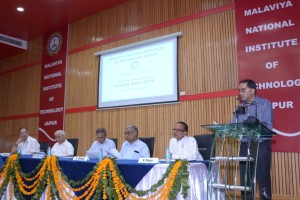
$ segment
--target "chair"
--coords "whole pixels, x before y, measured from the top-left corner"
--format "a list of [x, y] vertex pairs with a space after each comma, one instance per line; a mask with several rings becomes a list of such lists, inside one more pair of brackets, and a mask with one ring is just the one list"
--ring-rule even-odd
[[[211, 156], [212, 147], [214, 139], [215, 134], [203, 134], [199, 135], [194, 135], [195, 140], [196, 139], [198, 146], [198, 150], [199, 152], [202, 156], [204, 160], [210, 160]], [[213, 158], [215, 155], [215, 146], [212, 153]]]
[[43, 153], [47, 154], [47, 150], [49, 146], [50, 148], [50, 142], [43, 142], [39, 141], [40, 147], [40, 151], [45, 152]]
[[145, 143], [146, 143], [147, 147], [148, 146], [150, 153], [150, 157], [154, 157], [153, 156], [154, 147], [155, 137], [146, 137], [142, 138], [138, 138]]
[[74, 156], [77, 156], [77, 152], [78, 146], [79, 138], [69, 138], [67, 139], [69, 143], [70, 142], [73, 146], [74, 148]]
[[116, 146], [116, 150], [118, 148], [118, 144], [117, 146], [118, 142], [118, 139], [116, 138], [108, 138], [112, 140], [113, 140]]

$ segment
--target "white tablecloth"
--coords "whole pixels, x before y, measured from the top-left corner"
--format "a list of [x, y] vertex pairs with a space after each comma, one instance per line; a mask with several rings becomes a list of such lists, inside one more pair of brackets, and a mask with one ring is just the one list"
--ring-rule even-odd
[[[200, 163], [191, 163], [188, 167], [189, 173], [189, 177], [188, 182], [190, 187], [188, 191], [188, 200], [207, 200], [207, 182], [208, 170], [205, 164], [198, 162]], [[150, 187], [158, 182], [161, 178], [165, 172], [168, 166], [168, 164], [157, 164], [150, 170], [138, 184], [135, 189], [140, 190], [145, 190], [150, 189]], [[220, 199], [224, 199], [224, 193], [222, 192], [218, 192], [211, 198], [214, 200]], [[216, 174], [218, 169], [218, 164], [220, 163], [214, 163], [212, 167], [212, 173]], [[182, 195], [180, 194], [179, 193], [176, 199], [179, 200], [183, 199]], [[150, 194], [148, 195], [144, 197], [148, 197], [152, 195]]]

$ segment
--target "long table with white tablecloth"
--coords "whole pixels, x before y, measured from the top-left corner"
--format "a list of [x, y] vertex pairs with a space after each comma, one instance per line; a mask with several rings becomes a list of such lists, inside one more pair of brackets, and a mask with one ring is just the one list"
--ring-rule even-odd
[[[117, 164], [120, 171], [126, 182], [137, 189], [141, 190], [145, 190], [150, 188], [154, 184], [161, 178], [169, 164], [163, 161], [158, 164], [146, 163], [140, 163], [136, 160], [117, 160]], [[191, 161], [188, 167], [189, 171], [189, 184], [190, 188], [188, 192], [188, 199], [202, 199], [206, 199], [207, 187], [206, 187], [208, 161]], [[76, 161], [71, 158], [61, 157], [63, 158], [59, 158], [59, 164], [62, 169], [64, 174], [71, 180], [77, 181], [81, 180], [91, 171], [98, 161], [99, 160], [93, 159], [86, 161]], [[41, 158], [34, 158], [29, 155], [22, 155], [20, 158], [20, 163], [23, 172], [28, 173], [35, 169], [37, 165], [41, 162]], [[0, 168], [2, 163], [4, 163], [7, 157], [3, 156], [0, 156]], [[182, 199], [180, 193], [177, 197], [177, 199]]]

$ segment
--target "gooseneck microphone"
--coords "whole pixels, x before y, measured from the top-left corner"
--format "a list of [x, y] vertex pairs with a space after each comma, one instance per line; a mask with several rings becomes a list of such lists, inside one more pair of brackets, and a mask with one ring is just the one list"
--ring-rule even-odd
[[257, 117], [258, 113], [257, 109], [257, 105], [255, 101], [250, 101], [252, 102], [247, 102], [246, 104], [249, 108], [249, 106], [253, 106], [254, 108], [254, 116], [252, 111], [250, 114], [250, 115], [243, 123], [248, 126], [254, 127], [258, 125], [259, 123], [259, 121]]
[[[242, 114], [246, 114], [246, 106], [244, 105], [241, 105], [237, 106], [237, 108], [235, 112], [232, 113], [235, 115], [236, 123], [240, 122], [238, 120], [239, 115]], [[241, 97], [239, 96], [235, 99], [237, 100], [241, 100]]]

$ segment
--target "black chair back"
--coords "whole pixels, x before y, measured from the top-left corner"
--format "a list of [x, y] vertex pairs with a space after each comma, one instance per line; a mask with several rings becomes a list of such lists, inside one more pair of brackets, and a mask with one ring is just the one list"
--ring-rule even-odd
[[194, 138], [196, 139], [198, 146], [199, 153], [201, 154], [204, 160], [210, 160], [211, 158], [211, 151], [214, 158], [215, 154], [215, 146], [212, 150], [212, 147], [214, 139], [215, 134], [203, 134], [199, 135], [195, 135]]
[[45, 152], [43, 153], [47, 154], [47, 150], [49, 146], [50, 148], [50, 142], [43, 142], [39, 141], [40, 147], [40, 151]]
[[145, 143], [146, 143], [147, 147], [148, 146], [150, 153], [150, 157], [154, 157], [153, 156], [154, 147], [155, 137], [146, 137], [140, 138], [142, 137], [138, 138]]
[[109, 138], [109, 139], [113, 140], [116, 146], [116, 150], [118, 147], [118, 139], [116, 138]]
[[73, 146], [74, 150], [74, 156], [77, 156], [77, 152], [78, 146], [79, 138], [69, 138], [67, 139], [69, 143], [70, 142]]

